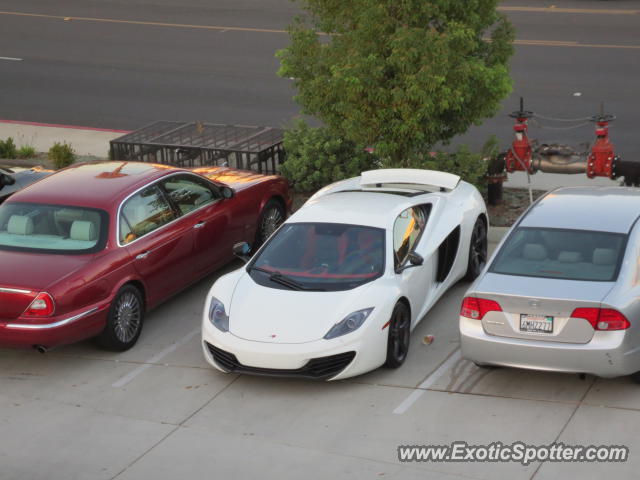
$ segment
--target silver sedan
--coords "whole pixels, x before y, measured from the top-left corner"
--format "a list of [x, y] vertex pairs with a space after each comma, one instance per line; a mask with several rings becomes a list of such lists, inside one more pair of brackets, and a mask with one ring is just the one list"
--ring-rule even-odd
[[622, 187], [574, 187], [553, 190], [533, 205], [510, 230], [483, 272], [468, 290], [463, 301], [459, 320], [462, 355], [480, 366], [495, 365], [539, 370], [584, 373], [605, 377], [630, 375], [640, 383], [640, 221], [640, 190]]

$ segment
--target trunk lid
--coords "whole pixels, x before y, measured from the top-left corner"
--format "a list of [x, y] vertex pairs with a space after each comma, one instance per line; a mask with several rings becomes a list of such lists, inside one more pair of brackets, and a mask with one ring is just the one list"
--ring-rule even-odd
[[40, 291], [45, 291], [54, 283], [64, 278], [87, 263], [90, 257], [85, 255], [55, 255], [8, 251], [0, 251], [0, 321], [7, 321], [16, 319], [23, 313]]
[[576, 308], [599, 308], [603, 299], [614, 286], [614, 282], [598, 282], [529, 277], [488, 273], [477, 286], [471, 295], [496, 301], [502, 307], [502, 312], [496, 311], [487, 312], [482, 321], [483, 327], [487, 334], [504, 337], [553, 342], [560, 342], [584, 344], [589, 342], [593, 336], [594, 330], [587, 320], [570, 316]]

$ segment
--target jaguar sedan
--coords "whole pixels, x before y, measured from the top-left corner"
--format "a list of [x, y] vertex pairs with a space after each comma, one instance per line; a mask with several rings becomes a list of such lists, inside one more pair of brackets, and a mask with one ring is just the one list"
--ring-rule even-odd
[[143, 163], [105, 162], [71, 167], [54, 174], [16, 193], [0, 206], [0, 347], [32, 347], [42, 352], [54, 347], [95, 336], [105, 348], [120, 351], [133, 347], [140, 334], [145, 313], [169, 297], [232, 259], [232, 245], [240, 241], [261, 244], [285, 218], [291, 206], [287, 183], [283, 178], [218, 167], [189, 170]]
[[488, 268], [471, 287], [463, 300], [459, 321], [462, 355], [480, 365], [494, 365], [563, 372], [587, 373], [605, 377], [632, 375], [635, 380], [640, 380], [640, 282], [640, 223], [640, 190], [621, 187], [555, 189], [530, 208], [512, 229], [496, 252]]
[[[478, 191], [455, 175], [436, 171], [405, 169], [381, 169], [325, 187], [313, 197], [285, 223], [254, 256], [246, 267], [219, 278], [210, 291], [203, 311], [202, 332], [204, 356], [212, 366], [222, 371], [333, 380], [358, 375], [384, 365], [393, 369], [401, 366], [407, 357], [411, 331], [449, 287], [462, 278], [475, 279], [486, 261], [488, 217], [484, 203]], [[240, 254], [248, 251], [249, 245], [235, 247]]]

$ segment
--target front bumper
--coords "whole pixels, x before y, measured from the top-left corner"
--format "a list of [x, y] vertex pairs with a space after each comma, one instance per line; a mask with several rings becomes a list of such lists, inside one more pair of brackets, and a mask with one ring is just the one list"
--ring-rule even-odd
[[595, 331], [592, 340], [585, 344], [550, 342], [494, 336], [486, 333], [480, 321], [459, 317], [462, 356], [476, 363], [539, 370], [575, 373], [585, 373], [603, 377], [614, 377], [632, 374], [640, 370], [640, 346], [627, 346], [625, 340], [626, 330], [612, 331]]
[[4, 322], [0, 322], [0, 347], [7, 348], [32, 348], [36, 346], [42, 346], [48, 349], [69, 344], [92, 337], [100, 333], [104, 327], [107, 318], [108, 304], [86, 307], [78, 311], [42, 320], [37, 323], [32, 319], [18, 319]]
[[381, 366], [384, 362], [386, 346], [372, 345], [369, 341], [364, 349], [364, 339], [355, 332], [332, 340], [319, 340], [305, 343], [289, 344], [261, 342], [246, 340], [235, 336], [229, 332], [222, 332], [205, 320], [202, 330], [202, 346], [204, 355], [208, 363], [217, 369], [226, 373], [234, 372], [258, 375], [292, 377], [325, 380], [337, 380], [361, 374]]

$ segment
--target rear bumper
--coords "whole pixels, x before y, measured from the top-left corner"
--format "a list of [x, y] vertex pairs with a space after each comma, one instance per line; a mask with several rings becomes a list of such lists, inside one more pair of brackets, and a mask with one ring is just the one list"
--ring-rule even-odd
[[8, 322], [0, 322], [0, 348], [32, 348], [36, 346], [43, 346], [48, 349], [72, 343], [92, 337], [101, 332], [106, 322], [109, 304], [97, 306], [87, 307], [78, 311], [48, 319], [46, 323], [34, 323], [28, 320], [20, 319]]
[[625, 344], [625, 331], [597, 331], [590, 342], [583, 344], [577, 344], [519, 339], [488, 335], [484, 330], [480, 321], [459, 317], [462, 356], [476, 363], [539, 370], [591, 374], [602, 377], [614, 377], [627, 375], [640, 371], [640, 346], [633, 347]]

